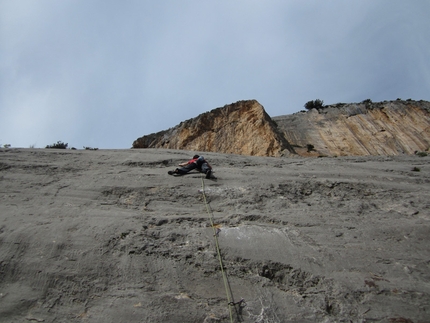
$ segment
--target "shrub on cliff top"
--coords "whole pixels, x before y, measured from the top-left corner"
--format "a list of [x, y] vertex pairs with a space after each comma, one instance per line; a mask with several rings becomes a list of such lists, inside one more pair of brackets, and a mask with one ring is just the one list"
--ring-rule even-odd
[[324, 103], [323, 100], [317, 99], [312, 101], [312, 100], [307, 102], [304, 106], [307, 110], [316, 109], [322, 109], [324, 107]]
[[56, 141], [58, 142], [51, 145], [47, 145], [46, 148], [57, 149], [67, 149], [68, 143], [64, 143], [60, 141]]

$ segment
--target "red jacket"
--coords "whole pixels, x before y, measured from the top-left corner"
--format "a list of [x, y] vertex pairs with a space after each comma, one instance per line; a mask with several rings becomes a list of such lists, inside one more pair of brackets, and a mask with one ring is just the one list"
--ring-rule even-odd
[[[188, 161], [187, 164], [188, 165], [194, 163], [198, 164], [197, 163], [197, 161], [200, 157], [196, 158], [194, 158]], [[212, 167], [204, 158], [202, 164], [206, 163], [209, 167], [211, 170], [212, 168]]]
[[187, 164], [196, 163], [198, 159], [199, 158], [195, 158], [190, 160], [187, 162]]

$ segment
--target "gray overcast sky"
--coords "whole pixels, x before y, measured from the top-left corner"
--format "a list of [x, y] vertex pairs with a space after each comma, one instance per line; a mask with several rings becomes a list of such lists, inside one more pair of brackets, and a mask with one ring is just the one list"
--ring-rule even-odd
[[327, 104], [342, 102], [360, 102], [365, 99], [376, 101], [401, 99], [430, 100], [430, 1], [422, 0], [211, 0], [0, 0], [0, 144], [10, 144], [14, 147], [44, 147], [60, 140], [80, 149], [84, 146], [103, 148], [130, 148], [134, 140], [143, 135], [167, 129], [209, 110], [241, 100], [256, 99], [263, 105], [271, 117], [298, 112], [308, 100], [321, 99]]

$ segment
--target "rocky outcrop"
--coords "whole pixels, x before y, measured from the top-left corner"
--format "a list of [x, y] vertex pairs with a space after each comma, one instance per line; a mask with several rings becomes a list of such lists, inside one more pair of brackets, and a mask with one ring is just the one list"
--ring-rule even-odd
[[241, 101], [215, 109], [183, 122], [173, 128], [141, 137], [133, 142], [133, 148], [162, 148], [227, 153], [256, 156], [277, 156], [295, 152], [278, 130], [275, 124], [265, 111], [262, 105], [255, 100], [247, 101]]
[[398, 100], [375, 103], [341, 104], [327, 106], [318, 110], [314, 109], [310, 111], [272, 118], [283, 132], [284, 136], [294, 147], [298, 154], [303, 155], [349, 156], [354, 155], [389, 155], [412, 154], [416, 151], [424, 151], [430, 148], [430, 102], [424, 101], [404, 101]]
[[277, 156], [297, 154], [301, 156], [346, 156], [389, 155], [412, 154], [416, 151], [428, 151], [430, 146], [430, 102], [424, 101], [400, 100], [375, 103], [369, 102], [329, 105], [322, 108], [299, 112], [294, 114], [270, 118], [261, 105], [255, 100], [241, 101], [207, 112], [167, 130], [141, 137], [134, 141], [133, 148], [162, 148], [227, 153], [256, 156]]

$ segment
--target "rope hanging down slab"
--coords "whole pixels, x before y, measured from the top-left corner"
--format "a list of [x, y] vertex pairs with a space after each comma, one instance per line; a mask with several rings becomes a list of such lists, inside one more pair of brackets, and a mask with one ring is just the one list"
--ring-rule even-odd
[[211, 226], [213, 230], [213, 234], [215, 242], [218, 258], [220, 265], [221, 270], [224, 283], [225, 290], [227, 298], [227, 303], [229, 308], [230, 318], [231, 323], [233, 323], [233, 319], [232, 306], [236, 305], [233, 300], [233, 298], [230, 291], [229, 290], [228, 282], [226, 273], [225, 273], [222, 259], [218, 240], [218, 234], [219, 232], [215, 227], [213, 219], [213, 213], [206, 198], [204, 181], [202, 175], [201, 179], [202, 183], [202, 193], [207, 212], [209, 217]]

